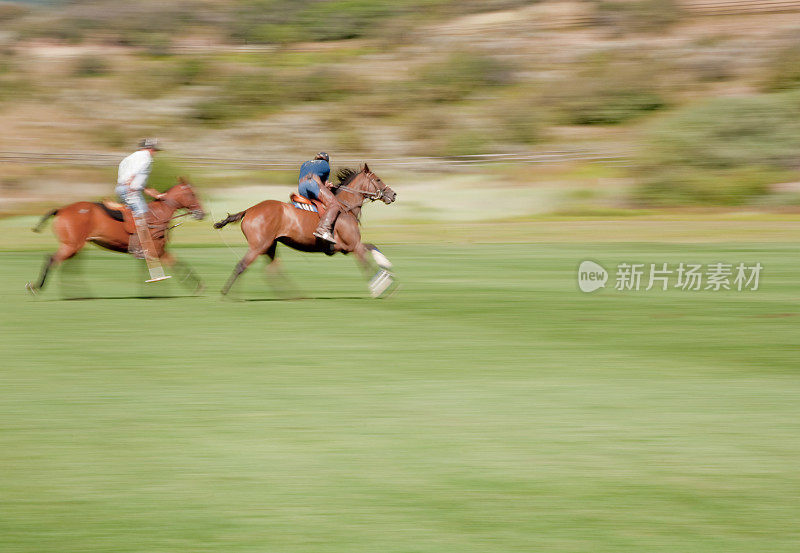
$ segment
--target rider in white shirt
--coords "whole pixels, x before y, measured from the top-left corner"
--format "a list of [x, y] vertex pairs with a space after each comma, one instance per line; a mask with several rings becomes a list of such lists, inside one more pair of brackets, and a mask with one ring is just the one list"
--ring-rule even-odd
[[[149, 138], [140, 141], [138, 150], [125, 158], [119, 165], [117, 185], [115, 191], [124, 204], [128, 206], [133, 213], [140, 245], [152, 244], [152, 240], [146, 220], [147, 204], [143, 196], [143, 192], [156, 199], [160, 199], [164, 196], [156, 190], [146, 186], [152, 167], [154, 153], [161, 150], [157, 139]], [[155, 253], [145, 246], [144, 254], [148, 257], [152, 257]]]
[[142, 191], [154, 198], [160, 198], [161, 194], [154, 189], [146, 187], [147, 180], [151, 171], [154, 153], [161, 150], [157, 139], [145, 139], [140, 141], [138, 150], [125, 158], [119, 165], [116, 193], [120, 198], [133, 212], [136, 217], [143, 218], [147, 212], [147, 205], [143, 197]]

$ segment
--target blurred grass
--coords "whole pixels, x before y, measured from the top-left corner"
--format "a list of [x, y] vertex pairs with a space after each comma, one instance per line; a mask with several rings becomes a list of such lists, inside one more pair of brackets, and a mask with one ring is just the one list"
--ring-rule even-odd
[[[9, 315], [0, 319], [3, 385], [0, 389], [0, 550], [10, 553], [58, 551], [410, 551], [787, 552], [796, 551], [799, 479], [793, 463], [800, 452], [796, 372], [796, 258], [793, 245], [732, 243], [712, 245], [616, 244], [598, 243], [475, 246], [411, 245], [386, 247], [404, 287], [387, 301], [368, 300], [352, 259], [280, 253], [286, 271], [310, 301], [272, 301], [258, 262], [243, 277], [237, 297], [266, 301], [225, 302], [214, 295], [237, 259], [225, 247], [178, 250], [210, 283], [209, 298], [136, 299], [142, 292], [164, 297], [183, 293], [175, 282], [144, 290], [133, 259], [92, 251], [38, 300], [26, 299], [21, 285], [39, 270], [41, 252], [0, 253], [0, 297]], [[588, 257], [611, 267], [617, 262], [760, 262], [765, 266], [761, 290], [754, 292], [579, 293], [574, 279], [578, 262]], [[61, 293], [90, 293], [102, 300], [62, 302]]]

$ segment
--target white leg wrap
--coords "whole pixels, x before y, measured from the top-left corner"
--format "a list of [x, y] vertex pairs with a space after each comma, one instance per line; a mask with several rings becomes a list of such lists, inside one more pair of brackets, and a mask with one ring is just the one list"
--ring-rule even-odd
[[374, 260], [377, 265], [383, 269], [387, 270], [392, 268], [392, 264], [385, 255], [383, 255], [380, 251], [376, 249], [369, 250], [370, 251]]

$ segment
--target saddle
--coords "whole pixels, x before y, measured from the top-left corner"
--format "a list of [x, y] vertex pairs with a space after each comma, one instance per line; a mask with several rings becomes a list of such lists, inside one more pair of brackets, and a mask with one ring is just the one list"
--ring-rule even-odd
[[295, 207], [299, 209], [316, 213], [321, 217], [325, 214], [325, 207], [323, 203], [318, 201], [307, 198], [296, 193], [290, 193], [290, 201]]
[[125, 205], [109, 199], [105, 199], [101, 202], [96, 202], [96, 205], [102, 207], [108, 216], [117, 221], [122, 222], [125, 231], [130, 234], [136, 234], [136, 229], [132, 211]]

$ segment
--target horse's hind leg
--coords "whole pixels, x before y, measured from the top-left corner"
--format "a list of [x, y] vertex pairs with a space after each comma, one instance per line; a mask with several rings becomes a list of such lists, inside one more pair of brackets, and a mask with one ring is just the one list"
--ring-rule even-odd
[[222, 295], [227, 295], [227, 294], [234, 283], [238, 278], [247, 268], [264, 250], [254, 249], [251, 247], [242, 259], [237, 264], [232, 274], [221, 291]]
[[26, 289], [31, 293], [35, 295], [40, 290], [43, 288], [50, 270], [53, 265], [54, 255], [50, 255], [46, 257], [40, 275], [36, 284], [34, 284], [30, 281], [26, 283]]
[[301, 293], [283, 271], [281, 263], [276, 254], [277, 241], [275, 241], [267, 250], [264, 254], [268, 259], [265, 269], [267, 280], [269, 284], [278, 296], [285, 299], [300, 299]]
[[56, 253], [48, 257], [44, 264], [38, 281], [35, 285], [29, 282], [26, 285], [26, 289], [30, 292], [34, 294], [43, 289], [50, 271], [56, 267], [62, 262], [72, 257], [81, 249], [82, 245], [77, 247], [72, 245], [62, 243]]

